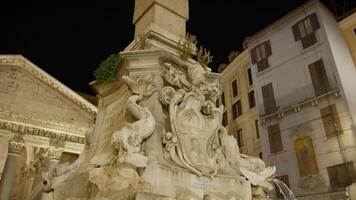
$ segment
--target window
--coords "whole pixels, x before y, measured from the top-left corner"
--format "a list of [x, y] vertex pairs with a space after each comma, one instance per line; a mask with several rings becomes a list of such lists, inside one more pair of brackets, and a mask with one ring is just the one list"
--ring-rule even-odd
[[228, 124], [228, 119], [226, 110], [223, 114], [222, 124], [223, 126], [227, 126]]
[[269, 114], [273, 113], [277, 111], [276, 103], [274, 97], [273, 87], [272, 83], [270, 83], [262, 87], [262, 92], [264, 107], [265, 114]]
[[261, 151], [259, 154], [259, 158], [262, 159], [263, 159], [263, 153]]
[[316, 13], [313, 13], [305, 18], [294, 25], [292, 27], [293, 34], [295, 39], [295, 41], [301, 41], [303, 49], [307, 48], [311, 46], [317, 42], [317, 39], [315, 33], [320, 27]]
[[243, 136], [242, 129], [238, 129], [235, 137], [237, 141], [237, 143], [240, 149], [244, 144], [243, 141]]
[[235, 103], [234, 103], [232, 107], [233, 119], [235, 119], [241, 115], [242, 113], [241, 101], [239, 100]]
[[249, 85], [251, 86], [253, 83], [252, 75], [251, 70], [251, 68], [248, 68], [247, 72], [248, 76]]
[[283, 146], [281, 137], [279, 124], [274, 124], [276, 125], [268, 126], [268, 134], [269, 138], [270, 150], [271, 153], [275, 153], [279, 152], [283, 150]]
[[251, 108], [255, 107], [255, 102], [254, 91], [253, 90], [249, 92], [248, 94], [249, 104], [250, 109]]
[[[289, 189], [290, 185], [289, 183], [289, 179], [288, 175], [283, 175], [281, 176], [280, 176], [275, 177], [285, 183], [288, 187]], [[277, 185], [275, 185], [275, 187], [276, 195], [277, 199], [284, 199], [284, 198], [283, 194], [279, 191], [279, 189]]]
[[216, 107], [219, 107], [219, 98], [217, 98], [216, 101]]
[[272, 56], [271, 46], [269, 41], [266, 41], [252, 49], [250, 53], [251, 55], [252, 64], [256, 64], [257, 62], [257, 66], [258, 72], [260, 72], [268, 68], [269, 67], [268, 58], [271, 54]]
[[260, 137], [259, 131], [258, 120], [255, 120], [255, 124], [256, 134], [256, 138], [259, 139]]
[[309, 70], [311, 77], [314, 90], [316, 96], [319, 96], [331, 90], [331, 88], [328, 80], [323, 62], [323, 60], [321, 59], [309, 65]]
[[225, 101], [224, 92], [222, 92], [221, 99], [222, 103], [221, 101], [222, 105], [226, 106], [225, 105]]
[[327, 137], [332, 137], [342, 133], [343, 130], [342, 129], [335, 105], [332, 105], [325, 107], [320, 110], [321, 115], [324, 127], [325, 132]]
[[348, 162], [346, 163], [345, 163], [329, 167], [327, 167], [327, 169], [329, 177], [330, 184], [332, 188], [336, 189], [340, 188], [344, 188], [352, 184], [353, 181], [356, 181], [356, 174], [354, 166], [352, 162]]
[[236, 97], [238, 95], [237, 80], [234, 80], [232, 83], [232, 89], [233, 97]]

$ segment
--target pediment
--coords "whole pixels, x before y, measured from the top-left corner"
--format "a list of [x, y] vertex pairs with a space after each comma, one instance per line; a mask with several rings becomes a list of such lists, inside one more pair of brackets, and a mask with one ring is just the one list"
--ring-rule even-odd
[[0, 56], [0, 118], [11, 121], [15, 121], [42, 127], [72, 132], [74, 133], [83, 134], [89, 125], [94, 121], [97, 111], [96, 107], [84, 99], [67, 87], [33, 64], [25, 58], [21, 56]]

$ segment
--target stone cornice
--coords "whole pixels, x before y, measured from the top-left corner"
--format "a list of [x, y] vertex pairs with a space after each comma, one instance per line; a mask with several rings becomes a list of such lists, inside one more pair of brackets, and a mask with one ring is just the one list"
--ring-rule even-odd
[[97, 108], [89, 102], [61, 83], [57, 80], [41, 69], [24, 57], [20, 55], [0, 55], [0, 66], [3, 65], [7, 65], [19, 67], [29, 72], [34, 76], [50, 86], [51, 87], [66, 97], [75, 104], [86, 111], [87, 112], [92, 116], [94, 117], [95, 116], [97, 112]]
[[53, 138], [58, 140], [62, 140], [68, 142], [83, 144], [85, 144], [85, 137], [83, 136], [74, 135], [69, 133], [60, 132], [58, 131], [45, 129], [28, 125], [0, 120], [0, 129], [10, 131], [10, 132], [19, 134], [24, 135], [31, 135], [49, 138]]

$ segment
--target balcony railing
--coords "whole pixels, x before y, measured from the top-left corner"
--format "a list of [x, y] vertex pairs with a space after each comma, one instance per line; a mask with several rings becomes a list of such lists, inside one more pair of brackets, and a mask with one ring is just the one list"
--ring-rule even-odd
[[[296, 89], [292, 89], [289, 93], [279, 97], [275, 97], [276, 106], [266, 107], [262, 104], [259, 104], [260, 116], [261, 119], [265, 119], [277, 115], [279, 115], [280, 118], [285, 112], [290, 110], [295, 111], [300, 111], [301, 107], [309, 103], [313, 104], [317, 103], [318, 99], [322, 98], [331, 94], [335, 94], [339, 95], [338, 90], [338, 84], [334, 74], [327, 75], [327, 79], [328, 80], [319, 84], [315, 85], [309, 82], [309, 83], [303, 86]], [[268, 106], [272, 104], [267, 103]]]

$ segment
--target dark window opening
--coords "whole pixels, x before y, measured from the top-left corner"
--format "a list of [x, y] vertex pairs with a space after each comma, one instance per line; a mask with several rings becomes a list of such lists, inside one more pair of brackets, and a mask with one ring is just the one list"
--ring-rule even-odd
[[258, 120], [255, 120], [256, 136], [258, 140], [260, 137], [259, 131]]
[[233, 97], [236, 97], [238, 95], [238, 91], [237, 82], [235, 79], [232, 83], [232, 89]]
[[233, 104], [232, 109], [233, 115], [233, 119], [235, 119], [241, 115], [242, 113], [241, 101], [239, 99], [237, 102]]
[[254, 91], [253, 90], [249, 92], [248, 94], [249, 104], [250, 109], [251, 108], [255, 107], [256, 104], [255, 101]]
[[244, 145], [243, 138], [243, 136], [242, 129], [238, 129], [238, 130], [235, 136], [236, 139], [239, 147], [240, 148]]
[[247, 73], [248, 73], [248, 77], [249, 85], [253, 85], [253, 81], [252, 76], [251, 68], [248, 68]]
[[356, 181], [356, 174], [353, 162], [348, 162], [346, 163], [345, 163], [329, 167], [327, 167], [328, 174], [331, 187], [334, 189], [344, 188], [350, 185], [355, 181]]

